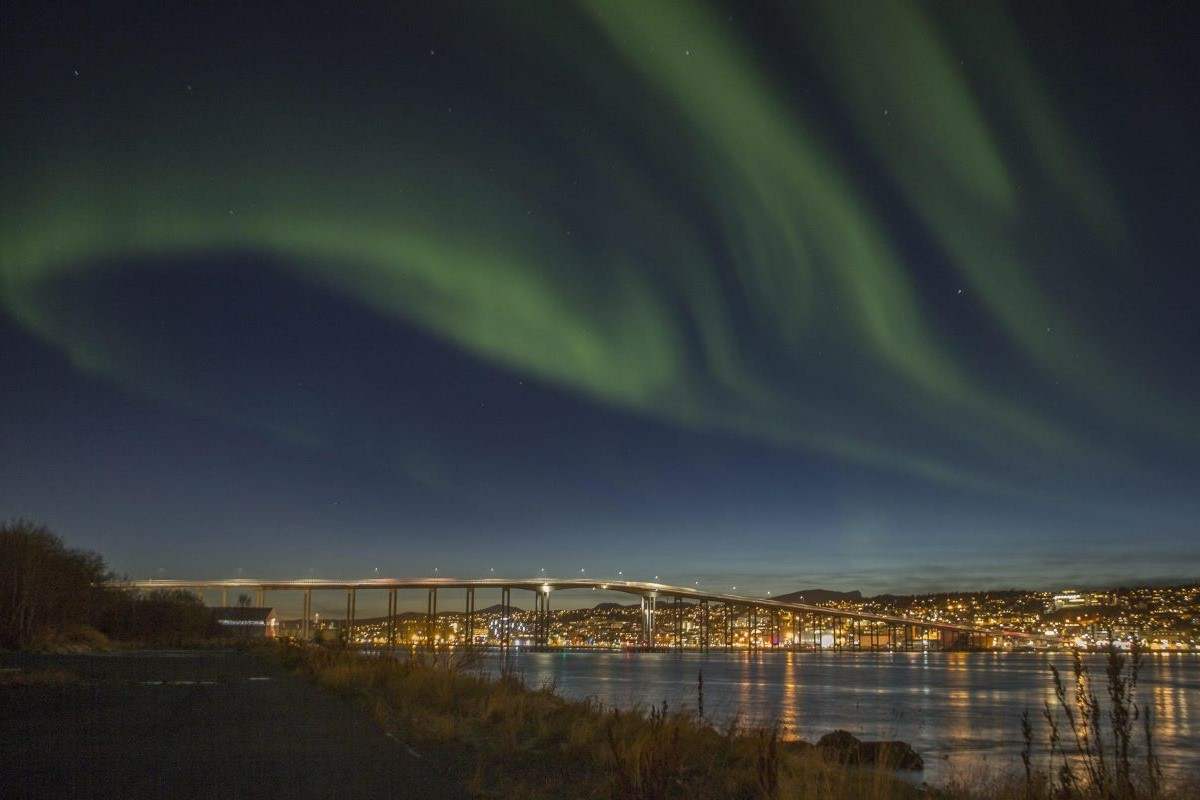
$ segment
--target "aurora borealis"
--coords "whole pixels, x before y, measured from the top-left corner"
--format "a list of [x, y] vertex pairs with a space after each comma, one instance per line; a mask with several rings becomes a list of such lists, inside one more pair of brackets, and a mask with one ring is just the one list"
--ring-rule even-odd
[[1092, 13], [977, 4], [581, 2], [436, 5], [422, 10], [385, 4], [283, 15], [269, 8], [140, 10], [107, 5], [6, 7], [0, 236], [0, 346], [5, 351], [0, 514], [37, 516], [131, 570], [352, 574], [382, 564], [397, 574], [543, 567], [556, 571], [635, 569], [760, 586], [903, 589], [1196, 575], [1200, 486], [1194, 202], [1196, 113], [1184, 99], [1197, 78], [1181, 19], [1131, 8]]

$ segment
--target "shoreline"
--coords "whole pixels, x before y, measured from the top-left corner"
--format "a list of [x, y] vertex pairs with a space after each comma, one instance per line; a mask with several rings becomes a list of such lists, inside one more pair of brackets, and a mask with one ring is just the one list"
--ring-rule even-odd
[[[204, 703], [206, 714], [223, 714], [233, 709], [228, 700], [215, 702], [217, 695], [250, 697], [268, 687], [289, 686], [295, 693], [285, 707], [270, 703], [256, 712], [283, 724], [323, 728], [319, 719], [288, 722], [299, 708], [327, 706], [326, 698], [342, 703], [352, 716], [387, 740], [392, 758], [433, 768], [469, 797], [555, 797], [584, 786], [589, 790], [568, 796], [607, 797], [622, 763], [628, 765], [643, 757], [666, 758], [665, 742], [680, 741], [682, 775], [709, 768], [708, 783], [739, 782], [747, 791], [756, 792], [755, 763], [774, 758], [782, 780], [780, 797], [978, 800], [1017, 797], [1013, 776], [957, 774], [947, 781], [932, 779], [933, 754], [924, 752], [927, 771], [908, 773], [831, 762], [810, 743], [798, 744], [749, 726], [733, 737], [717, 723], [696, 724], [696, 711], [685, 708], [619, 710], [588, 700], [568, 699], [555, 689], [516, 684], [510, 674], [498, 681], [483, 679], [445, 653], [446, 663], [424, 663], [419, 669], [406, 672], [402, 662], [353, 652], [273, 645], [267, 648], [193, 650], [171, 649], [118, 650], [94, 655], [0, 654], [0, 665], [56, 665], [77, 676], [27, 688], [0, 687], [13, 697], [49, 699], [53, 714], [78, 713], [62, 706], [61, 698], [99, 693], [121, 699], [119, 704], [152, 693], [188, 698], [181, 708], [192, 715], [194, 703]], [[40, 722], [36, 703], [26, 708], [26, 723], [41, 729], [57, 727], [50, 719]], [[623, 734], [615, 751], [607, 734], [612, 722]], [[807, 793], [805, 782], [822, 787], [822, 795]], [[118, 750], [127, 745], [118, 733], [112, 743]], [[201, 725], [188, 740], [209, 735]], [[662, 738], [670, 730], [679, 730], [678, 739]], [[30, 755], [36, 764], [46, 753]], [[732, 796], [698, 794], [695, 798]]]

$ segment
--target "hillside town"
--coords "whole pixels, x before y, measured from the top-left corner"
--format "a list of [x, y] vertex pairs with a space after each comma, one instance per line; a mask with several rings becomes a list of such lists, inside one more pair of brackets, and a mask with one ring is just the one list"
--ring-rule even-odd
[[[772, 599], [839, 612], [854, 612], [919, 621], [934, 626], [950, 624], [1060, 638], [1064, 645], [1099, 650], [1113, 641], [1120, 647], [1130, 647], [1135, 640], [1147, 651], [1200, 651], [1200, 583], [1180, 586], [1122, 588], [1094, 591], [1004, 591], [863, 597], [857, 592], [806, 591], [777, 596]], [[664, 597], [653, 613], [655, 647], [759, 649], [861, 650], [946, 649], [935, 627], [858, 620], [808, 611], [794, 613], [766, 608], [756, 611], [716, 603], [674, 602]], [[393, 631], [388, 617], [356, 618], [351, 638], [356, 644], [437, 645], [462, 644], [495, 645], [504, 639], [505, 607], [494, 605], [467, 612], [445, 608], [432, 616], [424, 611], [403, 611], [396, 614]], [[550, 610], [547, 641], [550, 647], [610, 649], [635, 648], [641, 640], [642, 611], [640, 605], [605, 601], [591, 607]], [[509, 608], [508, 637], [515, 646], [533, 645], [537, 611], [515, 604]], [[313, 621], [319, 636], [345, 639], [346, 619], [325, 617]], [[971, 646], [992, 649], [1022, 647], [1020, 636], [977, 641]], [[299, 624], [297, 620], [282, 620], [278, 631], [283, 635]]]

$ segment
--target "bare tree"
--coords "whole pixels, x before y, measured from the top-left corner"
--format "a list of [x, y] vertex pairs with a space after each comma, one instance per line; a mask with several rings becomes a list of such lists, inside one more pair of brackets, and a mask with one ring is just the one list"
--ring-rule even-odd
[[106, 578], [104, 562], [99, 555], [66, 547], [60, 538], [44, 527], [27, 520], [20, 519], [0, 524], [0, 646], [18, 648], [28, 645], [40, 631], [86, 620], [94, 598]]

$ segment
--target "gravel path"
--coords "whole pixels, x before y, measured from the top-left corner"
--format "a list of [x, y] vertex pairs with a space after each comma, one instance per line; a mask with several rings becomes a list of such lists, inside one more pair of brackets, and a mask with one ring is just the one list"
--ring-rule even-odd
[[0, 687], [0, 796], [7, 798], [220, 798], [227, 800], [242, 798], [463, 798], [461, 763], [451, 754], [420, 753], [384, 733], [363, 709], [245, 653], [220, 651], [159, 651], [151, 652], [66, 656], [0, 655], [0, 670], [63, 670], [79, 677], [78, 682], [52, 686]]

